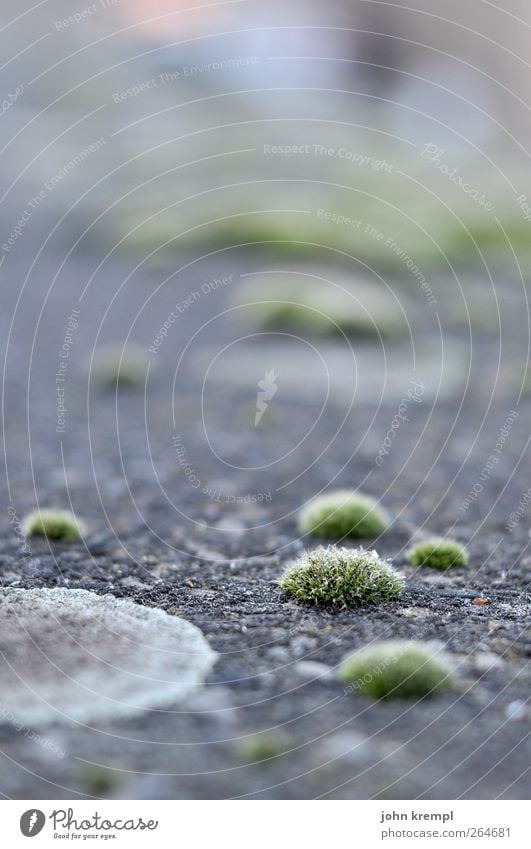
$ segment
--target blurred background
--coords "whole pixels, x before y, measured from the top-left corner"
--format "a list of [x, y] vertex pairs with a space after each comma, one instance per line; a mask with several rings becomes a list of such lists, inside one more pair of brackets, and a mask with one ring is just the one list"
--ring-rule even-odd
[[[3, 140], [1, 155], [3, 323], [8, 384], [28, 375], [28, 401], [18, 393], [15, 439], [32, 441], [17, 425], [22, 418], [45, 424], [54, 449], [31, 460], [47, 464], [64, 498], [63, 470], [57, 467], [60, 443], [68, 463], [93, 462], [97, 479], [120, 456], [114, 490], [126, 492], [130, 475], [141, 474], [154, 510], [173, 501], [176, 467], [170, 444], [186, 418], [192, 430], [186, 456], [202, 485], [245, 495], [277, 488], [281, 456], [285, 482], [313, 473], [310, 489], [331, 483], [361, 444], [371, 459], [387, 431], [389, 415], [380, 405], [399, 402], [413, 376], [426, 382], [425, 402], [452, 398], [452, 414], [471, 396], [480, 421], [496, 396], [506, 410], [526, 390], [528, 329], [527, 292], [531, 219], [528, 154], [529, 25], [524, 1], [503, 10], [481, 0], [465, 4], [432, 2], [417, 10], [398, 2], [331, 2], [324, 13], [319, 3], [263, 3], [250, 0], [207, 4], [105, 0], [73, 7], [49, 0], [34, 7], [5, 3], [2, 28]], [[110, 361], [134, 344], [150, 370], [146, 387], [160, 394], [157, 403], [145, 405], [144, 391], [111, 405], [107, 396], [91, 396], [86, 376], [111, 344]], [[251, 422], [259, 381], [272, 369], [279, 375], [276, 430], [261, 432]], [[66, 388], [70, 415], [90, 415], [88, 438], [95, 422], [105, 421], [91, 446], [73, 426], [57, 429], [57, 389]], [[345, 330], [349, 311], [359, 316], [345, 339], [331, 339], [331, 326], [316, 336], [307, 309], [318, 309]], [[265, 523], [282, 518], [301, 501], [297, 486], [290, 484], [269, 505]], [[70, 310], [78, 309], [65, 386], [55, 381]], [[266, 314], [252, 303], [269, 298], [302, 301], [306, 315]], [[353, 428], [334, 461], [326, 445], [344, 423]], [[415, 480], [421, 483], [433, 460], [431, 449], [416, 454]], [[114, 417], [125, 403], [128, 428], [118, 443]], [[298, 339], [262, 335], [263, 331], [296, 332]], [[282, 422], [282, 403], [301, 402]], [[465, 425], [455, 453], [460, 458], [468, 439]], [[358, 410], [355, 427], [347, 410], [354, 399]], [[199, 497], [188, 485], [178, 498]], [[96, 497], [105, 504], [105, 486]]]
[[[477, 0], [466, 4], [429, 2], [417, 10], [397, 2], [330, 2], [325, 21], [318, 3], [261, 3], [250, 0], [207, 4], [151, 3], [103, 0], [77, 8], [50, 0], [22, 13], [20, 4], [6, 2], [3, 18], [3, 83], [7, 97], [23, 85], [24, 93], [4, 115], [3, 188], [10, 200], [15, 189], [31, 194], [90, 143], [103, 138], [101, 151], [54, 191], [47, 204], [68, 213], [67, 227], [73, 228], [80, 217], [91, 225], [90, 237], [156, 251], [167, 237], [177, 240], [174, 250], [192, 242], [213, 243], [243, 231], [281, 236], [320, 233], [324, 242], [354, 247], [357, 256], [395, 267], [364, 234], [343, 232], [287, 211], [289, 206], [314, 204], [373, 218], [386, 230], [392, 225], [404, 248], [447, 271], [447, 260], [481, 266], [481, 251], [497, 250], [500, 261], [512, 259], [505, 239], [493, 216], [435, 166], [457, 169], [464, 182], [493, 205], [515, 247], [526, 249], [527, 226], [516, 198], [525, 193], [527, 172], [529, 36], [525, 2], [512, 1], [508, 10]], [[297, 154], [285, 157], [264, 154], [263, 144], [298, 144], [340, 148], [390, 161], [392, 171], [385, 180], [372, 166], [333, 155]], [[439, 150], [444, 152], [432, 163], [429, 158]], [[267, 205], [281, 210], [268, 215]]]

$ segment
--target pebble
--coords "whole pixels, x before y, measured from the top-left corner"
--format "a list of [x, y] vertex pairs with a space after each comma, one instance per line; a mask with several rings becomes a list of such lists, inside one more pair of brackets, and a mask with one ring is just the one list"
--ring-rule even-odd
[[289, 662], [291, 655], [289, 650], [283, 647], [279, 646], [271, 648], [268, 652], [268, 656], [271, 660], [283, 663]]
[[353, 764], [367, 764], [378, 760], [379, 756], [378, 747], [362, 735], [355, 732], [347, 731], [343, 731], [332, 734], [329, 738], [328, 736], [319, 747], [319, 755], [322, 760], [334, 760], [339, 758]]
[[524, 720], [531, 716], [531, 706], [523, 700], [516, 700], [507, 705], [505, 712], [506, 718], [512, 721]]
[[400, 615], [405, 618], [410, 619], [425, 618], [433, 614], [428, 608], [412, 607], [408, 608], [404, 608], [398, 611]]
[[317, 639], [303, 635], [301, 635], [294, 638], [291, 642], [291, 650], [295, 656], [300, 657], [314, 650], [317, 646]]
[[311, 681], [318, 680], [327, 682], [333, 680], [333, 669], [329, 666], [323, 663], [315, 661], [299, 661], [293, 665], [293, 670], [298, 676], [307, 681]]
[[152, 585], [148, 584], [137, 579], [131, 576], [127, 576], [126, 578], [120, 579], [118, 583], [122, 586], [129, 588], [135, 589], [144, 590], [152, 589]]
[[482, 673], [494, 669], [502, 668], [505, 664], [502, 658], [497, 654], [490, 652], [481, 652], [483, 653], [476, 654], [473, 659], [473, 665], [475, 670]]

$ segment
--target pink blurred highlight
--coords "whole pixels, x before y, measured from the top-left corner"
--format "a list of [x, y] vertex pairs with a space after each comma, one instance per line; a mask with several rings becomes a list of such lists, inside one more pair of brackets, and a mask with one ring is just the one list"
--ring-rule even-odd
[[206, 24], [223, 19], [231, 8], [232, 4], [220, 3], [208, 3], [208, 0], [121, 0], [120, 6], [131, 23], [138, 25], [141, 30], [153, 37], [163, 40], [170, 40], [176, 35], [199, 31], [205, 28]]

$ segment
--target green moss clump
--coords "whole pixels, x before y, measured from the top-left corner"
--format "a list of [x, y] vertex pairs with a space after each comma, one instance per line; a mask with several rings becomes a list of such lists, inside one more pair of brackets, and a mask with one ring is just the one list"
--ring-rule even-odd
[[261, 733], [253, 735], [241, 741], [239, 745], [239, 752], [241, 760], [250, 763], [255, 763], [271, 759], [283, 754], [286, 749], [285, 740], [278, 734], [270, 732], [268, 733]]
[[87, 766], [80, 774], [80, 782], [87, 793], [92, 796], [103, 798], [110, 798], [120, 784], [119, 774], [115, 771], [97, 766]]
[[94, 385], [107, 390], [140, 388], [144, 386], [150, 362], [147, 352], [139, 346], [130, 345], [126, 348], [111, 345], [103, 347], [94, 355], [90, 373], [91, 381]]
[[305, 506], [301, 512], [299, 519], [300, 530], [304, 533], [323, 538], [340, 540], [346, 537], [367, 538], [376, 536], [383, 532], [389, 525], [390, 519], [386, 511], [371, 497], [355, 491], [345, 490], [338, 490], [317, 498]]
[[364, 280], [344, 281], [340, 288], [320, 280], [306, 279], [302, 282], [289, 277], [281, 281], [258, 277], [246, 282], [237, 293], [236, 304], [248, 304], [257, 325], [266, 330], [284, 330], [329, 335], [342, 334], [362, 338], [390, 337], [400, 335], [408, 329], [399, 308], [385, 289]]
[[416, 545], [406, 552], [406, 557], [409, 562], [416, 566], [425, 566], [443, 571], [457, 566], [462, 568], [468, 564], [468, 555], [464, 547], [457, 542], [449, 539], [439, 538], [431, 538]]
[[[308, 304], [299, 303], [294, 300], [283, 300], [280, 294], [275, 299], [254, 305], [254, 317], [258, 326], [266, 330], [307, 331], [317, 333], [332, 333], [335, 329], [331, 320]], [[271, 298], [271, 294], [264, 294], [264, 299]]]
[[340, 681], [347, 685], [350, 692], [358, 690], [367, 696], [377, 699], [393, 698], [398, 699], [422, 698], [451, 688], [454, 684], [453, 672], [445, 658], [437, 655], [438, 651], [437, 646], [411, 641], [390, 640], [377, 643], [363, 648], [347, 656], [339, 666], [337, 674]]
[[344, 547], [328, 546], [315, 549], [303, 555], [289, 567], [279, 581], [280, 588], [297, 601], [311, 605], [318, 605], [342, 609], [353, 608], [370, 604], [379, 604], [398, 597], [403, 589], [403, 578], [385, 561], [381, 559], [375, 551], [367, 551], [362, 548], [352, 549]]
[[24, 531], [27, 536], [43, 536], [51, 540], [66, 542], [71, 542], [79, 540], [84, 530], [84, 526], [71, 512], [59, 510], [46, 509], [44, 510], [38, 510], [27, 516], [24, 522]]

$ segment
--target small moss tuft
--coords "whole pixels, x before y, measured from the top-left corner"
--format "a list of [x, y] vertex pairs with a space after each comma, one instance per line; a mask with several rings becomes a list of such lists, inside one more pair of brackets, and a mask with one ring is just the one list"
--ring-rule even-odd
[[125, 348], [113, 345], [105, 346], [98, 350], [94, 356], [90, 376], [93, 384], [107, 390], [140, 388], [144, 386], [150, 362], [148, 354], [142, 347], [131, 344]]
[[376, 536], [383, 532], [388, 526], [390, 521], [388, 514], [373, 498], [355, 491], [345, 490], [339, 490], [317, 498], [305, 506], [301, 512], [299, 519], [300, 530], [304, 533], [323, 538], [340, 540], [346, 537], [367, 538]]
[[381, 559], [375, 551], [367, 551], [362, 548], [353, 549], [334, 546], [316, 548], [303, 555], [289, 567], [278, 582], [282, 590], [299, 602], [342, 609], [353, 608], [369, 604], [378, 604], [398, 597], [403, 589], [403, 578], [385, 561]]
[[80, 539], [81, 535], [84, 531], [84, 526], [71, 512], [59, 510], [46, 509], [44, 510], [38, 510], [27, 516], [24, 522], [24, 531], [27, 536], [44, 536], [48, 539], [64, 542], [72, 542]]
[[241, 760], [250, 763], [255, 763], [271, 759], [283, 754], [286, 749], [286, 744], [282, 737], [278, 734], [271, 732], [253, 735], [239, 742], [239, 752]]
[[104, 767], [94, 766], [89, 766], [80, 773], [79, 778], [83, 788], [89, 795], [102, 798], [110, 798], [116, 790], [120, 783], [119, 773], [110, 769]]
[[319, 279], [308, 278], [299, 280], [288, 277], [270, 279], [269, 274], [266, 281], [260, 276], [249, 280], [237, 291], [236, 302], [249, 304], [255, 323], [264, 329], [283, 330], [329, 335], [343, 334], [359, 338], [371, 338], [400, 336], [408, 329], [403, 317], [392, 296], [383, 288], [370, 281], [356, 279], [340, 281], [340, 285], [336, 286]]
[[468, 555], [464, 547], [457, 542], [449, 539], [439, 538], [431, 538], [416, 545], [406, 552], [407, 561], [416, 566], [426, 566], [444, 571], [453, 567], [465, 567], [468, 563]]
[[337, 673], [339, 680], [346, 684], [351, 692], [358, 690], [367, 696], [377, 699], [391, 698], [402, 699], [422, 698], [451, 688], [454, 683], [453, 671], [444, 657], [440, 654], [437, 646], [411, 641], [389, 640], [367, 646], [347, 656], [340, 665]]

